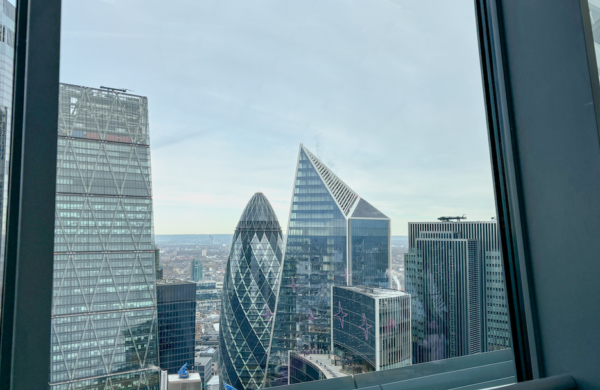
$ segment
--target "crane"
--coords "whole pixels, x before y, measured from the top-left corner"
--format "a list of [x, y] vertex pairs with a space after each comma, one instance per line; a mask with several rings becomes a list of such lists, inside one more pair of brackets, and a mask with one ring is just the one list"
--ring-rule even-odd
[[460, 222], [460, 220], [466, 220], [467, 218], [463, 213], [463, 216], [449, 217], [441, 217], [437, 219], [444, 222], [449, 222], [453, 220], [456, 220], [456, 222]]

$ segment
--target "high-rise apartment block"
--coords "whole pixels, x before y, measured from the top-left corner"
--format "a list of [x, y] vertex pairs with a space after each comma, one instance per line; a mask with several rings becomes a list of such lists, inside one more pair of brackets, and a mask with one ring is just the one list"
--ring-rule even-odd
[[186, 363], [190, 369], [195, 365], [195, 330], [196, 308], [196, 284], [192, 282], [168, 279], [157, 281], [157, 300], [158, 322], [159, 354], [161, 370], [167, 370], [169, 374], [175, 374]]
[[156, 292], [151, 173], [147, 98], [114, 91], [60, 84], [59, 104], [57, 179], [53, 297], [51, 327], [51, 364], [49, 382], [53, 389], [107, 388], [132, 389], [158, 387], [159, 378], [154, 366], [158, 366]]
[[404, 292], [388, 289], [355, 286], [349, 287], [333, 286], [332, 295], [332, 345], [331, 349], [338, 359], [345, 361], [353, 366], [352, 372], [357, 373], [383, 370], [404, 367], [412, 364], [411, 315], [411, 300], [410, 295]]
[[196, 259], [192, 260], [191, 268], [192, 274], [192, 279], [195, 283], [203, 279], [203, 266], [200, 259]]
[[300, 145], [289, 222], [289, 227], [277, 309], [273, 344], [271, 357], [274, 364], [287, 361], [287, 351], [309, 349], [327, 353], [331, 345], [331, 286], [359, 285], [371, 287], [389, 287], [389, 281], [386, 272], [390, 265], [390, 219], [357, 194], [305, 147]]
[[5, 223], [7, 190], [6, 185], [8, 176], [8, 167], [9, 153], [6, 152], [10, 144], [10, 136], [12, 108], [13, 74], [13, 70], [15, 39], [15, 7], [6, 0], [3, 0], [0, 4], [1, 9], [0, 16], [0, 234], [0, 292], [2, 292], [3, 283], [4, 257]]
[[268, 364], [276, 303], [276, 295], [278, 290], [284, 245], [282, 231], [275, 213], [266, 197], [261, 193], [256, 193], [250, 200], [242, 214], [235, 231], [226, 268], [226, 272], [223, 287], [220, 322], [219, 375], [222, 390], [225, 383], [238, 390], [257, 389], [270, 386], [267, 382]]
[[484, 222], [449, 222], [409, 223], [409, 253], [405, 254], [406, 287], [412, 298], [413, 363], [420, 363], [510, 347], [510, 337], [502, 267], [496, 221]]

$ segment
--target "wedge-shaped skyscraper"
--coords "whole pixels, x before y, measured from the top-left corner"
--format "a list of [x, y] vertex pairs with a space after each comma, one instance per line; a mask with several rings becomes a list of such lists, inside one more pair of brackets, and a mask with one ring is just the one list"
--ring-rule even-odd
[[221, 389], [227, 384], [238, 390], [261, 388], [266, 380], [267, 364], [274, 319], [274, 315], [283, 254], [283, 244], [282, 231], [275, 213], [266, 197], [261, 193], [256, 193], [246, 206], [235, 231], [227, 265], [223, 288], [220, 325], [220, 360], [219, 365]]
[[287, 350], [313, 350], [325, 352], [330, 350], [330, 321], [331, 289], [332, 285], [345, 286], [358, 285], [372, 287], [389, 287], [389, 281], [385, 271], [390, 267], [390, 219], [357, 194], [305, 147], [300, 145], [290, 216], [286, 249], [278, 302], [270, 363], [274, 365], [286, 362]]

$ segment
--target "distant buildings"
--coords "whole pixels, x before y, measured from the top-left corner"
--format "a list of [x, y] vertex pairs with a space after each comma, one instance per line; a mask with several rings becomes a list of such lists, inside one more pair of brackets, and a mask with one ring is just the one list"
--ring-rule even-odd
[[163, 370], [167, 370], [169, 374], [175, 374], [186, 362], [190, 370], [195, 364], [195, 339], [196, 283], [169, 279], [157, 281], [158, 311], [158, 330], [159, 344], [160, 366]]
[[274, 314], [283, 254], [283, 242], [282, 231], [274, 211], [266, 197], [261, 193], [256, 193], [250, 200], [243, 212], [235, 231], [227, 266], [223, 289], [220, 321], [219, 374], [222, 390], [225, 383], [239, 390], [258, 389], [264, 386], [267, 379], [267, 364], [274, 319]]
[[390, 267], [391, 256], [390, 241], [390, 219], [363, 199], [351, 189], [304, 146], [300, 145], [290, 214], [288, 236], [277, 309], [270, 364], [286, 363], [288, 350], [315, 350], [321, 353], [328, 353], [331, 343], [331, 287], [335, 285], [360, 285], [372, 287], [389, 287], [389, 280], [385, 273]]
[[203, 266], [200, 259], [193, 259], [192, 262], [191, 267], [192, 279], [194, 282], [198, 282], [204, 278], [203, 271]]
[[372, 288], [355, 286], [351, 287], [333, 286], [332, 297], [332, 351], [342, 362], [346, 372], [359, 373], [397, 368], [412, 365], [411, 314], [410, 295], [404, 292], [388, 289]]
[[153, 211], [147, 98], [114, 91], [61, 84], [59, 90], [58, 149], [57, 161], [53, 299], [51, 326], [52, 339], [49, 382], [52, 389], [106, 388], [133, 389], [158, 386], [158, 372], [151, 367], [159, 365], [156, 335], [157, 323], [155, 273], [155, 245], [152, 229]]
[[409, 253], [405, 254], [406, 287], [412, 298], [413, 363], [420, 363], [510, 347], [510, 334], [501, 259], [497, 231], [497, 222], [449, 222], [409, 223]]
[[198, 372], [202, 381], [202, 388], [205, 389], [206, 387], [206, 383], [211, 379], [213, 375], [212, 362], [212, 357], [207, 356], [201, 357], [196, 356], [195, 359], [194, 369]]

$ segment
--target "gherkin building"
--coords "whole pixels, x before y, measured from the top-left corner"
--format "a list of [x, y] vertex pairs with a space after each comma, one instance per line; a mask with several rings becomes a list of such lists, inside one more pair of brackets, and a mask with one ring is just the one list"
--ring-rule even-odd
[[273, 328], [276, 303], [284, 245], [281, 228], [274, 211], [266, 197], [261, 193], [256, 193], [250, 200], [241, 216], [235, 231], [226, 269], [221, 306], [219, 368], [220, 388], [224, 389], [226, 384], [238, 390], [255, 389], [268, 386], [267, 379], [267, 366], [270, 350], [270, 340]]

